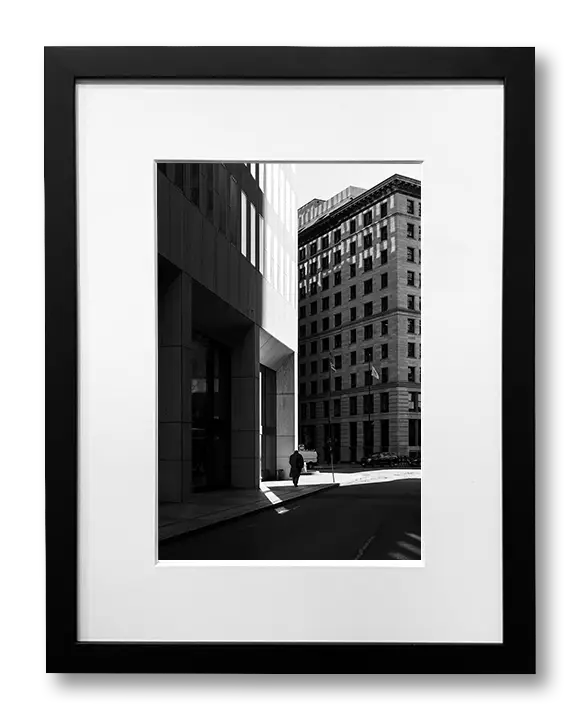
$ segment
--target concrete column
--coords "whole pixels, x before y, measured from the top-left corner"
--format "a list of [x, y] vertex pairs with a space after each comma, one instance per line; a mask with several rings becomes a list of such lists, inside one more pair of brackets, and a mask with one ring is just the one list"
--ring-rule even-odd
[[253, 324], [232, 352], [232, 379], [231, 392], [232, 398], [231, 413], [232, 432], [231, 439], [232, 454], [231, 465], [231, 487], [248, 488], [259, 488], [259, 482], [259, 380], [259, 327]]
[[296, 379], [295, 354], [288, 355], [276, 373], [276, 399], [277, 451], [277, 459], [276, 464], [277, 470], [283, 470], [284, 478], [288, 478], [290, 469], [288, 458], [296, 448], [297, 438], [297, 414]]

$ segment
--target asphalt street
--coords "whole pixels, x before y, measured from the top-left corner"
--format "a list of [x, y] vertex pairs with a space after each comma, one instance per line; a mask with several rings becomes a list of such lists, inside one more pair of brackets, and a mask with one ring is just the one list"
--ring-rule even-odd
[[421, 484], [419, 479], [407, 478], [390, 482], [362, 482], [338, 487], [291, 502], [283, 508], [273, 508], [161, 543], [159, 550], [159, 560], [197, 559], [247, 560], [421, 560], [421, 506], [420, 502]]

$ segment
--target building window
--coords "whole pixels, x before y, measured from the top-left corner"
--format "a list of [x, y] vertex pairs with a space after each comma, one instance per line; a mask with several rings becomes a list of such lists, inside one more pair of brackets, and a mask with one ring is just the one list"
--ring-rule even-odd
[[373, 302], [369, 302], [364, 304], [364, 316], [368, 317], [372, 315], [373, 313]]
[[329, 360], [328, 358], [324, 358], [321, 364], [322, 372], [328, 372], [329, 370]]
[[387, 201], [386, 203], [382, 203], [380, 207], [380, 215], [382, 218], [387, 216], [388, 208]]
[[304, 382], [299, 384], [299, 394], [302, 398], [303, 397], [306, 395], [306, 385]]
[[380, 396], [380, 411], [383, 412], [389, 412], [389, 393], [381, 393]]
[[366, 226], [372, 223], [372, 211], [368, 211], [363, 214], [363, 225]]
[[305, 286], [301, 286], [299, 290], [299, 299], [304, 299], [306, 296], [306, 288]]
[[317, 372], [317, 361], [315, 360], [316, 361], [311, 361], [310, 366], [310, 373], [312, 374], [316, 374]]
[[305, 306], [301, 306], [299, 309], [299, 319], [304, 319], [306, 316], [306, 308]]
[[307, 418], [307, 405], [305, 404], [301, 404], [301, 420], [306, 420]]
[[356, 254], [356, 245], [355, 241], [351, 241], [349, 247], [351, 256], [355, 256]]
[[339, 271], [334, 274], [334, 285], [336, 286], [340, 284], [341, 284], [341, 272]]
[[416, 368], [412, 366], [408, 367], [408, 382], [416, 382]]
[[317, 243], [316, 241], [312, 243], [311, 244], [309, 249], [310, 251], [310, 256], [314, 256], [316, 254], [317, 250]]
[[351, 373], [350, 378], [350, 386], [351, 388], [355, 388], [357, 383], [357, 377], [356, 373]]
[[381, 335], [383, 336], [388, 334], [388, 320], [383, 320], [381, 323]]
[[352, 344], [356, 343], [356, 329], [352, 329], [350, 332], [350, 343]]
[[306, 326], [307, 325], [303, 324], [299, 326], [299, 336], [300, 338], [304, 338], [306, 335]]
[[334, 296], [334, 303], [335, 307], [340, 306], [341, 304], [341, 296], [342, 298], [341, 292], [337, 292]]
[[388, 345], [389, 344], [385, 343], [381, 345], [381, 355], [382, 359], [386, 359], [388, 356]]
[[301, 280], [305, 279], [306, 275], [306, 270], [304, 266], [301, 266], [299, 269], [299, 280]]
[[389, 374], [388, 372], [388, 368], [385, 367], [381, 369], [381, 382], [383, 383], [387, 383], [388, 381]]
[[317, 341], [314, 341], [310, 343], [310, 354], [316, 354], [317, 352]]
[[312, 262], [309, 267], [309, 271], [311, 276], [316, 275], [318, 268], [318, 264], [315, 260], [315, 262]]
[[414, 214], [414, 203], [413, 201], [408, 199], [407, 202], [407, 213], [410, 214]]
[[356, 264], [354, 263], [350, 265], [350, 278], [352, 278], [356, 276]]
[[336, 348], [340, 348], [342, 344], [342, 338], [341, 334], [338, 334], [334, 336], [334, 347]]
[[322, 321], [322, 330], [325, 331], [329, 329], [329, 319], [328, 317], [324, 317]]
[[364, 326], [364, 339], [371, 339], [373, 336], [373, 325], [372, 324]]
[[324, 249], [328, 248], [329, 246], [329, 240], [328, 236], [324, 236], [321, 240], [321, 248]]
[[310, 315], [315, 315], [317, 312], [317, 301], [314, 301], [310, 303]]
[[309, 405], [309, 413], [310, 419], [312, 419], [316, 418], [316, 403], [314, 402], [310, 402]]
[[381, 450], [387, 452], [389, 449], [389, 420], [385, 419], [386, 420], [381, 420]]
[[410, 262], [414, 263], [415, 261], [415, 253], [414, 248], [408, 247], [407, 250], [407, 261]]
[[386, 241], [388, 238], [388, 230], [387, 226], [383, 226], [381, 229], [380, 234], [381, 232], [381, 238], [380, 236], [381, 241]]
[[306, 255], [306, 251], [304, 247], [303, 247], [299, 249], [299, 261], [301, 261], [305, 260]]
[[409, 436], [408, 438], [409, 446], [414, 447], [421, 447], [421, 420], [417, 419], [409, 419]]
[[372, 237], [371, 233], [364, 235], [363, 241], [363, 245], [364, 249], [370, 248], [372, 245]]
[[408, 319], [407, 322], [407, 330], [408, 334], [415, 334], [415, 320], [413, 319]]
[[388, 310], [388, 296], [383, 296], [381, 299], [381, 308], [382, 312], [384, 312]]
[[357, 308], [355, 307], [351, 307], [350, 310], [350, 319], [351, 321], [355, 321], [357, 316]]
[[312, 296], [316, 294], [317, 294], [317, 288], [318, 290], [317, 283], [315, 282], [311, 282], [310, 287], [310, 295]]
[[328, 378], [324, 378], [322, 382], [322, 392], [324, 393], [328, 393], [330, 388], [330, 382]]
[[340, 263], [341, 261], [341, 251], [336, 251], [334, 254], [334, 263], [335, 265]]
[[354, 219], [350, 221], [349, 231], [350, 233], [351, 234], [356, 232], [356, 220]]
[[407, 298], [407, 308], [413, 310], [415, 309], [415, 300], [413, 295], [408, 295]]
[[349, 410], [351, 415], [356, 415], [358, 411], [357, 404], [357, 396], [353, 396], [349, 398]]
[[363, 414], [370, 414], [374, 413], [374, 394], [367, 394], [363, 396]]
[[341, 391], [342, 389], [342, 377], [335, 377], [334, 383], [335, 391]]
[[350, 300], [352, 300], [356, 299], [356, 287], [357, 286], [353, 285], [351, 286], [350, 287]]
[[387, 273], [382, 273], [381, 276], [381, 288], [383, 289], [388, 287], [388, 277]]
[[373, 279], [369, 279], [364, 282], [364, 294], [369, 294], [373, 292]]
[[310, 386], [310, 394], [313, 395], [317, 394], [318, 384], [316, 380], [315, 381], [311, 381]]
[[322, 299], [322, 310], [328, 310], [329, 308], [329, 296], [327, 296]]
[[325, 417], [329, 417], [329, 401], [324, 401], [323, 404], [323, 416]]
[[342, 320], [341, 313], [337, 313], [334, 317], [334, 323], [335, 327], [337, 327], [341, 325]]
[[317, 321], [312, 321], [310, 330], [311, 334], [316, 334], [317, 332]]
[[415, 284], [415, 273], [412, 271], [408, 271], [407, 274], [407, 285], [410, 286], [414, 286]]
[[421, 412], [421, 407], [420, 392], [410, 392], [409, 395], [408, 410], [411, 412]]
[[306, 366], [304, 363], [299, 365], [299, 374], [301, 377], [306, 375]]
[[338, 418], [341, 414], [341, 403], [340, 399], [335, 399], [333, 404], [334, 412], [334, 416]]
[[408, 350], [407, 354], [408, 358], [415, 358], [416, 356], [416, 349], [415, 351], [416, 346], [415, 343], [408, 343]]
[[369, 347], [364, 349], [364, 362], [368, 363], [373, 361], [373, 348]]
[[415, 236], [415, 228], [414, 224], [407, 223], [407, 237], [410, 238], [414, 238]]
[[325, 276], [327, 277], [323, 277], [322, 282], [322, 290], [324, 291], [329, 289], [329, 276]]
[[303, 357], [306, 356], [306, 346], [303, 344], [302, 343], [299, 347], [299, 357]]
[[364, 271], [368, 271], [372, 270], [373, 263], [371, 257], [366, 257], [368, 258], [364, 258], [363, 269]]
[[324, 338], [322, 341], [322, 351], [328, 351], [329, 349], [329, 338]]
[[327, 256], [325, 256], [321, 258], [321, 265], [322, 269], [328, 269], [329, 267], [329, 257]]
[[382, 249], [380, 258], [381, 260], [381, 264], [383, 265], [387, 264], [388, 260], [388, 254], [387, 250], [383, 250]]
[[341, 231], [342, 230], [338, 229], [334, 231], [334, 244], [336, 244], [340, 242], [341, 240]]
[[356, 351], [352, 351], [350, 354], [350, 361], [351, 365], [356, 365], [357, 363], [356, 355], [357, 355]]

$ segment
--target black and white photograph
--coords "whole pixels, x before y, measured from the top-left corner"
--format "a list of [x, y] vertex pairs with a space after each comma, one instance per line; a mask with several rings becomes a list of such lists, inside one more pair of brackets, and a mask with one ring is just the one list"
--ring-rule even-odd
[[382, 561], [411, 564], [422, 563], [421, 497], [421, 163], [368, 163], [156, 162], [157, 233], [158, 387], [158, 548], [159, 560]]

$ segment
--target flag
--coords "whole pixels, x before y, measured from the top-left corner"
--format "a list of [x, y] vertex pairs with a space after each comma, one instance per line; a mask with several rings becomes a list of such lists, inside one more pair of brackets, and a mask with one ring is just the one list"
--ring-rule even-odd
[[372, 377], [375, 377], [378, 381], [380, 378], [380, 377], [375, 367], [373, 366], [371, 366], [371, 373]]
[[329, 365], [330, 369], [332, 372], [336, 372], [336, 368], [333, 357], [329, 354]]

